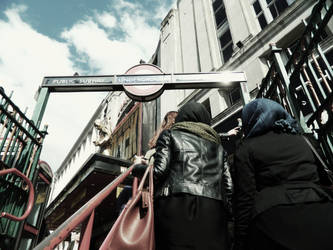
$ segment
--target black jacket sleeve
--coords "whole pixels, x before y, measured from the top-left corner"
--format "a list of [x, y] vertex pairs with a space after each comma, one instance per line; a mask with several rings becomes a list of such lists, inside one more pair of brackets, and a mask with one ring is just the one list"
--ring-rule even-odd
[[248, 232], [249, 225], [251, 220], [254, 204], [254, 200], [256, 192], [256, 187], [254, 171], [254, 167], [252, 164], [250, 157], [249, 147], [243, 144], [238, 148], [235, 154], [234, 163], [235, 171], [234, 192], [234, 200], [235, 204], [234, 208], [235, 220], [235, 250], [241, 250], [245, 249], [245, 244]]
[[171, 147], [170, 143], [171, 139], [171, 132], [170, 130], [166, 130], [161, 133], [156, 143], [156, 151], [154, 157], [154, 181], [157, 185], [162, 182], [164, 181], [167, 176], [169, 171], [170, 171], [169, 166], [171, 159]]

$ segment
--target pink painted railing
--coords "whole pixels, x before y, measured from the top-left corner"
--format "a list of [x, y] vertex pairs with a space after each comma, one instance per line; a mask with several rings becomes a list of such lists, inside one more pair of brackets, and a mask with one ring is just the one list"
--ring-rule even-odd
[[5, 218], [6, 218], [17, 221], [22, 221], [27, 218], [27, 217], [30, 213], [33, 207], [34, 203], [34, 188], [30, 180], [23, 174], [18, 170], [14, 168], [9, 168], [11, 169], [0, 170], [0, 176], [12, 173], [13, 174], [20, 176], [24, 181], [26, 183], [29, 190], [28, 204], [25, 212], [22, 216], [18, 217], [13, 215], [6, 212], [1, 212], [0, 217]]
[[[95, 208], [99, 206], [103, 201], [104, 199], [108, 197], [113, 190], [125, 180], [127, 176], [129, 176], [134, 166], [133, 164], [126, 172], [119, 176], [102, 190], [90, 200], [74, 214], [64, 222], [53, 232], [38, 245], [33, 249], [38, 250], [48, 250], [53, 249], [60, 243], [65, 240], [72, 231], [79, 225], [84, 222], [89, 218], [87, 225], [84, 230], [82, 239], [80, 245], [80, 250], [88, 250], [90, 246], [90, 242], [93, 223]], [[133, 182], [137, 183], [136, 177]]]

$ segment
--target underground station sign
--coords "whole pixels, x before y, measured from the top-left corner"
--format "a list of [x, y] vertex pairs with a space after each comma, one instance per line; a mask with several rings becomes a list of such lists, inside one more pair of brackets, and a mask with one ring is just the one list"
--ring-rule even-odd
[[150, 101], [158, 97], [167, 89], [193, 89], [216, 88], [230, 88], [235, 87], [235, 84], [240, 84], [243, 92], [243, 87], [247, 92], [245, 72], [229, 72], [224, 71], [220, 72], [200, 73], [163, 73], [159, 67], [151, 64], [141, 64], [131, 67], [124, 75], [111, 75], [89, 76], [58, 76], [44, 77], [41, 88], [46, 87], [52, 92], [71, 92], [94, 91], [124, 91], [131, 99], [138, 101]]

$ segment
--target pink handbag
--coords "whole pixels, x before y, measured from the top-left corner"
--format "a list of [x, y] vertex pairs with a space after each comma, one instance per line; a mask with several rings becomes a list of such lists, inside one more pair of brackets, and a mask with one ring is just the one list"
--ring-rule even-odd
[[[155, 250], [154, 220], [153, 201], [153, 167], [151, 164], [147, 169], [141, 180], [136, 193], [128, 202], [114, 224], [102, 245], [101, 244], [100, 250]], [[148, 176], [148, 188], [143, 188], [147, 178]]]

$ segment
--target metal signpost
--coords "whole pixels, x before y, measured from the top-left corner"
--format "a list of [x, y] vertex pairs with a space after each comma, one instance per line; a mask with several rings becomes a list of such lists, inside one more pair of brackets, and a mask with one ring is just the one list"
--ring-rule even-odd
[[124, 91], [133, 100], [144, 102], [153, 100], [160, 96], [164, 90], [191, 89], [202, 89], [221, 88], [230, 89], [240, 86], [241, 90], [242, 98], [244, 104], [250, 101], [249, 91], [246, 84], [247, 80], [244, 72], [238, 72], [228, 71], [204, 73], [163, 73], [157, 66], [150, 64], [139, 64], [129, 69], [126, 74], [120, 75], [83, 76], [55, 76], [45, 77], [40, 88], [37, 102], [32, 119], [38, 127], [44, 113], [50, 92], [72, 92], [95, 91]]

